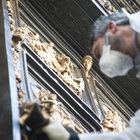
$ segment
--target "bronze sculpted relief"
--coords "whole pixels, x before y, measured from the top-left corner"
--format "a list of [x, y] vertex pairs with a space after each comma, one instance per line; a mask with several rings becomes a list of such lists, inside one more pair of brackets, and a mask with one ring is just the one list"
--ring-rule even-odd
[[60, 78], [78, 95], [80, 98], [82, 95], [83, 90], [84, 92], [84, 82], [82, 78], [78, 78], [73, 75], [73, 65], [69, 57], [64, 54], [59, 54], [55, 51], [53, 47], [54, 47], [54, 43], [52, 42], [48, 43], [44, 42], [41, 42], [38, 34], [34, 35], [29, 29], [23, 27], [19, 27], [21, 28], [16, 29], [13, 35], [12, 39], [12, 43], [15, 47], [19, 48], [19, 47], [24, 40], [27, 42], [27, 43], [33, 50], [51, 69], [55, 71]]
[[99, 0], [99, 1], [107, 10], [110, 14], [118, 12], [118, 10], [111, 4], [109, 0]]
[[[54, 50], [55, 44], [52, 42], [49, 43], [41, 41], [39, 35], [37, 34], [32, 33], [28, 28], [20, 27], [15, 30], [13, 26], [14, 22], [11, 15], [12, 13], [10, 6], [7, 1], [7, 6], [9, 6], [9, 17], [11, 28], [11, 33], [13, 34], [12, 39], [12, 44], [14, 48], [12, 50], [13, 52], [15, 68], [16, 68], [17, 60], [19, 56], [18, 55], [18, 51], [21, 47], [21, 44], [25, 41], [30, 47], [46, 64], [48, 66], [74, 91], [81, 99], [82, 95], [85, 89], [85, 81], [88, 85], [88, 87], [91, 94], [93, 98], [91, 98], [94, 104], [93, 105], [93, 109], [98, 116], [98, 117], [103, 119], [104, 118], [100, 108], [99, 99], [97, 98], [96, 89], [94, 81], [95, 79], [91, 76], [90, 76], [89, 72], [92, 66], [92, 57], [88, 55], [83, 58], [82, 62], [87, 80], [86, 81], [82, 78], [78, 78], [74, 76], [73, 71], [73, 65], [70, 58], [64, 54], [59, 54]], [[41, 91], [41, 89], [38, 93], [38, 97], [43, 108], [42, 108], [46, 116], [51, 117], [54, 119], [56, 119], [60, 122], [65, 125], [70, 126], [78, 133], [82, 133], [85, 132], [84, 128], [83, 128], [72, 118], [58, 101], [56, 95], [53, 94], [48, 91]], [[65, 14], [62, 12], [58, 12], [59, 8], [55, 5], [54, 4], [53, 9], [49, 9], [50, 12], [57, 12], [58, 13], [57, 18], [62, 19], [65, 25], [71, 27], [71, 28], [75, 28], [77, 29], [73, 31], [79, 39], [81, 34], [82, 35], [86, 36], [86, 32], [84, 25], [88, 26], [88, 24], [84, 24], [85, 20], [84, 19], [80, 19], [76, 20], [71, 12], [72, 11], [71, 9], [67, 9]], [[15, 71], [16, 77], [18, 82], [17, 83], [18, 87], [19, 105], [23, 103], [22, 99], [24, 94], [26, 94], [24, 92], [20, 87], [20, 83], [22, 79], [18, 72], [21, 71], [17, 68]], [[120, 117], [117, 117], [117, 113], [112, 111], [113, 117], [111, 117], [111, 113], [108, 112], [108, 116], [103, 122], [104, 129], [110, 125], [112, 124], [107, 125], [107, 122], [114, 120], [115, 123], [118, 119], [120, 123]], [[116, 125], [114, 131], [116, 131], [121, 130], [120, 126]], [[21, 116], [21, 120], [20, 120], [22, 125], [25, 122], [22, 122], [24, 117]], [[61, 5], [64, 9], [68, 7], [62, 6], [63, 2], [62, 1]], [[50, 5], [54, 2], [50, 0]], [[70, 1], [65, 1], [68, 2]], [[114, 119], [117, 118], [116, 120]]]
[[[28, 29], [23, 27], [19, 27], [21, 28], [16, 29], [14, 33], [13, 32], [12, 43], [15, 48], [19, 49], [19, 45], [21, 48], [21, 44], [25, 41], [31, 48], [51, 69], [55, 71], [58, 75], [81, 99], [83, 94], [85, 90], [85, 83], [87, 83], [86, 89], [87, 88], [89, 88], [90, 93], [92, 102], [89, 103], [93, 105], [93, 111], [97, 114], [99, 118], [103, 120], [102, 124], [106, 132], [111, 130], [107, 128], [110, 127], [112, 132], [116, 131], [120, 131], [125, 128], [124, 122], [123, 124], [121, 120], [121, 119], [116, 112], [105, 111], [107, 115], [107, 118], [103, 117], [103, 113], [101, 107], [98, 96], [96, 92], [95, 82], [94, 81], [95, 79], [91, 76], [90, 76], [89, 72], [92, 66], [92, 57], [88, 55], [83, 58], [82, 63], [83, 64], [86, 78], [86, 80], [83, 80], [83, 78], [78, 78], [73, 75], [73, 65], [70, 58], [64, 54], [58, 54], [54, 49], [54, 43], [52, 42], [48, 43], [40, 41], [39, 35], [38, 34], [34, 34]], [[61, 109], [55, 105], [57, 105], [57, 101], [52, 101], [49, 99], [55, 100], [57, 99], [55, 95], [50, 95], [50, 93], [49, 92], [49, 97], [46, 97], [48, 93], [44, 91], [40, 91], [38, 94], [38, 98], [39, 98], [41, 103], [45, 105], [44, 103], [48, 103], [54, 104], [52, 107], [50, 112], [52, 112], [49, 117], [51, 116], [53, 118], [63, 122], [63, 123], [68, 125], [72, 123], [73, 124], [72, 128], [77, 130], [79, 133], [83, 133], [85, 130], [75, 122], [72, 122], [75, 120], [71, 119], [73, 120], [69, 119], [72, 117], [67, 116], [63, 121], [61, 115], [66, 113], [62, 112], [55, 112]], [[22, 100], [23, 96], [25, 93], [19, 87], [19, 104], [23, 105], [22, 104]], [[16, 75], [16, 76], [19, 82], [20, 83], [22, 79], [18, 73], [18, 69], [17, 68]], [[15, 49], [13, 49], [13, 53], [15, 56], [15, 64], [16, 62], [16, 55]], [[20, 121], [24, 124], [22, 119], [27, 117], [28, 116], [23, 116]], [[45, 109], [47, 106], [43, 108]], [[18, 59], [18, 54], [17, 57]]]
[[[56, 94], [51, 93], [49, 90], [43, 90], [41, 87], [33, 85], [32, 87], [33, 87], [32, 91], [38, 98], [40, 102], [39, 105], [40, 103], [41, 110], [44, 116], [51, 119], [56, 120], [65, 126], [70, 127], [73, 132], [80, 133], [85, 133], [87, 130], [84, 128], [82, 126], [65, 108], [61, 102], [57, 101], [57, 97]], [[24, 109], [20, 109], [22, 110], [20, 119], [20, 123], [23, 127], [25, 125], [25, 121], [28, 116], [28, 114], [32, 111], [31, 107], [32, 107], [34, 102], [32, 101], [28, 101], [21, 107]], [[27, 106], [29, 107], [26, 107], [26, 111], [24, 108], [25, 104]]]
[[103, 103], [103, 107], [105, 112], [107, 116], [103, 121], [102, 124], [103, 127], [105, 132], [120, 132], [126, 128], [125, 122], [123, 122], [121, 118], [117, 112], [118, 111], [115, 111], [108, 106], [108, 105]]

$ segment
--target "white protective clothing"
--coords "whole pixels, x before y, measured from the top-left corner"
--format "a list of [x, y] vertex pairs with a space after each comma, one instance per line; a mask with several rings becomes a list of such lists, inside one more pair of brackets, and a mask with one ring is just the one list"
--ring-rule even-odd
[[[125, 13], [129, 20], [131, 28], [132, 28], [134, 32], [136, 32], [140, 34], [140, 11], [137, 12], [133, 14], [130, 14], [123, 8], [122, 7], [122, 11]], [[140, 59], [140, 52], [138, 48], [140, 48], [140, 46], [136, 45], [135, 35], [133, 39], [135, 46], [135, 48], [137, 52], [137, 55], [134, 62], [135, 62], [135, 66], [138, 70], [138, 73], [136, 75], [137, 78], [140, 78], [140, 63], [139, 65]]]
[[50, 119], [49, 125], [47, 125], [43, 127], [38, 130], [36, 130], [36, 133], [46, 133], [48, 136], [50, 140], [69, 140], [70, 136], [70, 134], [62, 125], [62, 124], [55, 120]]
[[127, 129], [121, 132], [116, 132], [114, 133], [110, 132], [99, 134], [101, 133], [97, 134], [79, 134], [79, 136], [80, 140], [140, 140], [140, 108], [135, 114], [135, 116], [131, 118], [130, 123], [130, 124], [129, 128], [125, 128]]
[[131, 28], [135, 31], [139, 33], [140, 35], [140, 23], [139, 25], [140, 21], [140, 11], [137, 12], [133, 14], [129, 14], [123, 7], [122, 10], [124, 13], [125, 13], [129, 20]]

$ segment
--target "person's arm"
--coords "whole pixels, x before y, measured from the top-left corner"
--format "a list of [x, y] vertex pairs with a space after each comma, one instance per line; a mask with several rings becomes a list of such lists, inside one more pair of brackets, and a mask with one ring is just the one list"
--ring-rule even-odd
[[75, 134], [67, 132], [63, 126], [59, 123], [58, 122], [53, 120], [54, 121], [50, 122], [50, 125], [48, 125], [43, 128], [41, 128], [41, 131], [45, 133], [49, 136], [50, 140], [82, 140], [140, 140], [140, 110], [137, 112], [136, 112], [135, 116], [131, 118], [130, 125], [125, 131], [112, 133], [112, 132], [103, 133], [99, 133], [93, 134], [95, 133], [89, 134]]
[[130, 123], [129, 129], [128, 127], [126, 130], [125, 130], [121, 132], [117, 132], [113, 133], [111, 132], [99, 134], [80, 134], [78, 135], [80, 140], [140, 140], [140, 108], [135, 114], [135, 116], [131, 118]]
[[136, 112], [134, 117], [131, 118], [130, 122], [130, 126], [125, 131], [119, 132], [115, 132], [99, 133], [85, 134], [81, 134], [71, 133], [67, 131], [63, 125], [55, 120], [52, 120], [44, 117], [38, 105], [35, 103], [33, 106], [33, 108], [28, 117], [25, 121], [26, 126], [27, 125], [37, 133], [44, 133], [48, 136], [50, 140], [140, 140], [140, 109]]

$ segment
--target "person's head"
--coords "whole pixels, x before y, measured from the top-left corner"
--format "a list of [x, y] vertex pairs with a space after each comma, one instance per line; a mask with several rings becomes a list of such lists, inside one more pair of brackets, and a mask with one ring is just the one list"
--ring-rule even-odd
[[[129, 20], [128, 19], [125, 15], [124, 13], [117, 13], [107, 16], [102, 16], [98, 19], [95, 22], [92, 28], [91, 35], [91, 51], [95, 59], [99, 60], [99, 66], [104, 60], [109, 61], [106, 59], [110, 59], [108, 65], [110, 65], [110, 63], [114, 63], [113, 61], [113, 59], [117, 59], [113, 57], [115, 56], [120, 57], [119, 61], [120, 61], [119, 63], [123, 63], [119, 65], [124, 65], [125, 65], [126, 61], [126, 60], [123, 59], [122, 54], [124, 54], [128, 56], [125, 58], [130, 60], [131, 59], [127, 57], [131, 57], [133, 59], [135, 58], [137, 53], [136, 52], [133, 41], [133, 32], [129, 24]], [[110, 74], [109, 69], [108, 74], [111, 78], [112, 77], [114, 76]], [[103, 55], [103, 54], [107, 55], [102, 59], [101, 59]], [[113, 68], [115, 72], [116, 70], [116, 66]], [[120, 66], [119, 69], [120, 72], [122, 68], [122, 67]], [[132, 65], [127, 66], [132, 68]], [[116, 63], [118, 63], [118, 59], [117, 61]], [[126, 69], [125, 72], [123, 73], [126, 73]], [[128, 64], [127, 62], [126, 66]], [[117, 76], [117, 71], [116, 74]]]
[[83, 65], [85, 70], [88, 71], [91, 69], [92, 65], [92, 57], [90, 55], [86, 55], [82, 60], [82, 65]]

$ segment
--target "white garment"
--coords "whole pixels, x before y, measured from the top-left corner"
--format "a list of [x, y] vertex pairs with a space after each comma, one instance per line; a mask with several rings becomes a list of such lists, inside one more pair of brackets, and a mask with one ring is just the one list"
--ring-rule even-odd
[[[125, 131], [112, 133], [111, 132], [99, 134], [79, 134], [79, 136], [80, 140], [140, 140], [140, 109], [134, 114], [136, 115], [132, 117], [130, 121], [130, 126]], [[122, 9], [123, 11], [129, 19], [131, 28], [135, 31], [139, 33], [140, 33], [140, 11], [134, 14], [130, 14], [125, 11], [127, 10]]]
[[125, 130], [121, 132], [116, 132], [114, 133], [110, 132], [99, 134], [101, 133], [97, 134], [79, 134], [79, 136], [80, 140], [140, 140], [140, 108], [135, 114], [135, 116], [131, 118], [130, 123], [129, 129], [128, 127], [126, 130]]
[[[125, 13], [129, 20], [131, 28], [136, 32], [140, 34], [140, 11], [137, 12], [133, 14], [129, 14], [123, 7], [122, 10], [124, 13]], [[137, 63], [135, 67], [138, 69], [138, 73], [136, 74], [136, 78], [140, 78], [140, 64], [138, 65]], [[140, 54], [139, 51], [136, 57], [137, 61], [140, 60]], [[135, 46], [136, 49], [138, 46]]]
[[129, 20], [131, 28], [135, 31], [139, 33], [140, 35], [140, 11], [137, 12], [133, 14], [129, 14], [123, 7], [122, 10], [124, 13], [125, 13]]

